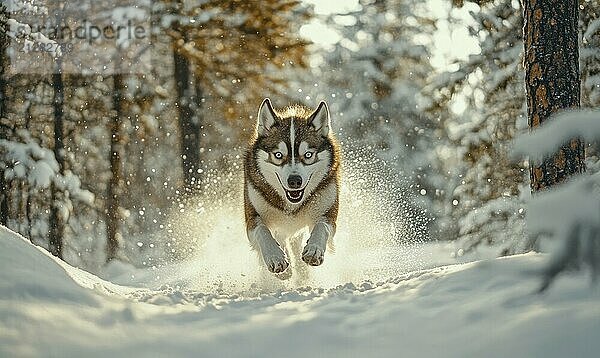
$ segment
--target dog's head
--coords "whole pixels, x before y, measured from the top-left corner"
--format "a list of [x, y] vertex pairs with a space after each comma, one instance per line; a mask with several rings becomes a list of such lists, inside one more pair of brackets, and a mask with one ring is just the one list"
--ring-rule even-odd
[[287, 202], [293, 204], [301, 204], [330, 173], [335, 154], [331, 135], [330, 114], [327, 105], [323, 100], [314, 111], [308, 108], [297, 105], [281, 110], [274, 110], [268, 97], [261, 104], [258, 113], [256, 132], [257, 136], [255, 156], [260, 174], [271, 187]]

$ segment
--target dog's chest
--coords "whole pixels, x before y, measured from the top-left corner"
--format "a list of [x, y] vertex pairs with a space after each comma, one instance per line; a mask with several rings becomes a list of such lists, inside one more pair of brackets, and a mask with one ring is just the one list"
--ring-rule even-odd
[[325, 215], [335, 202], [337, 195], [337, 191], [333, 182], [319, 191], [313, 193], [305, 199], [306, 201], [299, 210], [293, 211], [294, 208], [290, 206], [286, 211], [280, 209], [271, 204], [262, 194], [253, 187], [251, 183], [248, 183], [248, 198], [262, 220], [270, 230], [276, 232], [282, 239], [292, 236], [301, 230], [308, 227], [311, 231], [316, 222]]

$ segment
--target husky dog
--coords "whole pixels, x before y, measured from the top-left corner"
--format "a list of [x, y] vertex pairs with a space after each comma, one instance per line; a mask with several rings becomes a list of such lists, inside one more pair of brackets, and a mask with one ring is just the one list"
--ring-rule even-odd
[[331, 131], [330, 116], [327, 104], [323, 100], [314, 111], [303, 106], [295, 105], [279, 110], [273, 108], [270, 100], [265, 98], [259, 108], [255, 135], [250, 143], [244, 159], [244, 183], [245, 217], [247, 233], [251, 246], [260, 253], [268, 270], [273, 273], [282, 273], [288, 268], [289, 262], [284, 245], [287, 240], [304, 228], [310, 229], [310, 236], [302, 252], [302, 260], [308, 265], [317, 266], [323, 263], [327, 242], [332, 239], [335, 232], [338, 207], [339, 180], [338, 176], [339, 158], [339, 150]]

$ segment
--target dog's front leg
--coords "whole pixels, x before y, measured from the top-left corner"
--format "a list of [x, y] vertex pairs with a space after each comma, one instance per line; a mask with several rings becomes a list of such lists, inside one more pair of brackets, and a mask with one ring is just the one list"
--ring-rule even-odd
[[272, 235], [267, 226], [261, 222], [259, 218], [257, 218], [255, 227], [251, 229], [248, 229], [248, 236], [251, 243], [254, 247], [258, 249], [268, 270], [273, 273], [280, 273], [285, 271], [289, 265], [286, 255]]
[[309, 265], [314, 266], [318, 266], [322, 264], [324, 260], [324, 254], [328, 240], [332, 238], [335, 233], [335, 223], [323, 218], [315, 224], [302, 254], [302, 260]]

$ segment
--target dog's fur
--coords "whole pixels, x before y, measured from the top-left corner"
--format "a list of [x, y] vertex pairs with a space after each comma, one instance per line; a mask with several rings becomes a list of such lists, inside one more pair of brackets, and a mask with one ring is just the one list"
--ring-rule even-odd
[[276, 111], [267, 97], [259, 108], [255, 135], [250, 143], [244, 159], [244, 190], [246, 229], [250, 243], [261, 255], [268, 270], [274, 273], [284, 272], [289, 267], [289, 259], [282, 247], [287, 239], [306, 227], [310, 230], [310, 235], [302, 253], [302, 260], [309, 265], [317, 266], [323, 263], [327, 242], [331, 240], [335, 232], [338, 209], [339, 180], [338, 176], [339, 160], [339, 150], [331, 130], [329, 109], [323, 100], [314, 111], [303, 106], [295, 105]]

